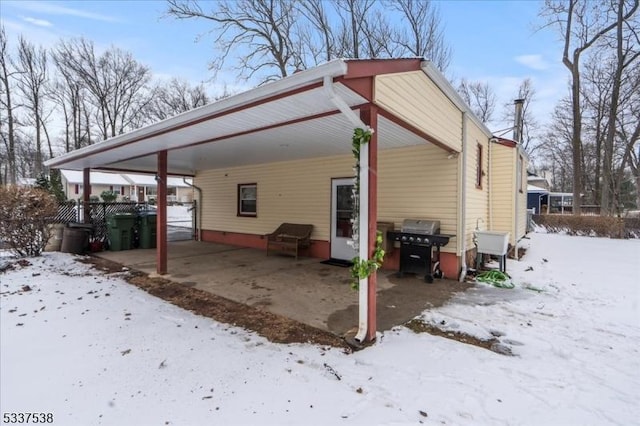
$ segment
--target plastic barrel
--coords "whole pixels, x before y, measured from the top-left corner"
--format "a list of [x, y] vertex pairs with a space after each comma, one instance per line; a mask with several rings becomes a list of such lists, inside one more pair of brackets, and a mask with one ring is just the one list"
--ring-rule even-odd
[[61, 247], [61, 251], [66, 253], [83, 254], [87, 251], [89, 240], [89, 230], [82, 228], [76, 228], [66, 227], [64, 229]]
[[44, 249], [46, 251], [60, 251], [62, 243], [63, 238], [64, 224], [51, 224], [47, 226], [49, 227], [50, 237]]

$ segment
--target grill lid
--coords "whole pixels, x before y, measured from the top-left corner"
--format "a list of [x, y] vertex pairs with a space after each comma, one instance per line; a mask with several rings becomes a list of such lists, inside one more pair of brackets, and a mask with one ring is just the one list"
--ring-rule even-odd
[[440, 233], [440, 220], [414, 219], [404, 219], [402, 226], [402, 232], [420, 234], [428, 234], [432, 235]]

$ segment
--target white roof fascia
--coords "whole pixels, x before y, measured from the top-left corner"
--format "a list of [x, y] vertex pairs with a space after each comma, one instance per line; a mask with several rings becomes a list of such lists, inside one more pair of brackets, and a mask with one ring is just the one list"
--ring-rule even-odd
[[228, 110], [240, 107], [270, 97], [305, 86], [317, 81], [322, 82], [325, 76], [336, 77], [346, 74], [348, 67], [345, 59], [336, 59], [322, 65], [302, 71], [278, 80], [201, 107], [191, 110], [158, 122], [106, 140], [93, 145], [87, 146], [53, 158], [44, 162], [44, 166], [54, 166], [65, 163], [68, 159], [75, 158], [79, 155], [84, 156], [109, 148], [113, 148], [158, 132], [166, 131], [213, 114], [222, 113]]
[[426, 60], [422, 62], [421, 67], [423, 71], [455, 105], [459, 109], [463, 112], [466, 112], [467, 116], [481, 129], [484, 131], [488, 138], [491, 138], [493, 135], [486, 125], [477, 117], [455, 89], [442, 73], [434, 66], [432, 62]]

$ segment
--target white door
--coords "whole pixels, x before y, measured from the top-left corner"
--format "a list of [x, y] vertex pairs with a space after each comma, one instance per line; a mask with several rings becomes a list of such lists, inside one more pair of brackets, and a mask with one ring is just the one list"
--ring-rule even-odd
[[352, 197], [353, 179], [332, 179], [331, 223], [331, 257], [336, 259], [347, 260], [352, 260], [357, 254], [353, 247], [348, 244], [352, 239], [352, 226], [351, 222], [353, 207]]

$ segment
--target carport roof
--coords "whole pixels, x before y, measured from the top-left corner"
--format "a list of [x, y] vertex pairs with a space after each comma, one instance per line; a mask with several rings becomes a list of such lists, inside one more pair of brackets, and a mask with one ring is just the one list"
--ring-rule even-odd
[[[168, 174], [192, 176], [201, 170], [351, 153], [350, 139], [354, 125], [331, 98], [332, 92], [357, 114], [359, 110], [375, 102], [373, 91], [373, 76], [383, 74], [416, 71], [431, 65], [420, 58], [381, 60], [352, 60], [338, 59], [308, 70], [302, 71], [282, 79], [107, 140], [54, 158], [45, 163], [49, 167], [81, 170], [85, 168], [155, 173], [157, 169], [157, 153], [164, 150], [168, 152]], [[380, 149], [415, 145], [437, 141], [390, 114], [380, 113], [378, 120], [378, 137]], [[457, 105], [459, 98], [449, 86], [443, 90]]]

